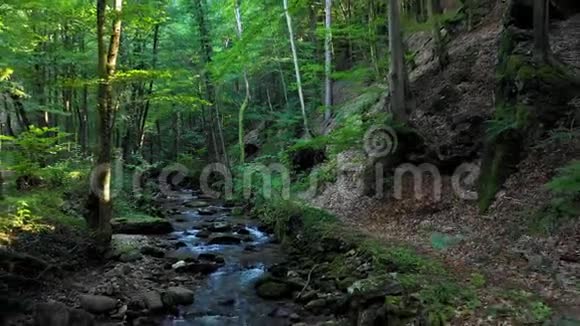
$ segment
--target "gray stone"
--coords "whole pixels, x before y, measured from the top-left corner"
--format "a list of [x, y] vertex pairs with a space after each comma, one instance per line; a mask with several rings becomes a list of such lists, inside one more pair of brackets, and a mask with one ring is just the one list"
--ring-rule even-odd
[[35, 325], [40, 326], [68, 326], [70, 317], [69, 309], [64, 305], [60, 303], [43, 303], [37, 305], [35, 311], [34, 319]]
[[212, 232], [208, 230], [200, 230], [195, 236], [198, 238], [203, 238], [201, 239], [209, 238], [211, 236]]
[[127, 263], [134, 262], [135, 262], [142, 259], [142, 254], [135, 250], [131, 250], [133, 251], [126, 252], [120, 255], [119, 260], [119, 261]]
[[232, 230], [232, 225], [226, 222], [215, 222], [209, 226], [208, 229], [209, 231], [214, 232], [227, 232]]
[[399, 295], [403, 293], [403, 289], [400, 283], [388, 276], [378, 276], [376, 277], [372, 277], [354, 282], [347, 290], [350, 295], [359, 299], [363, 302], [391, 295]]
[[291, 294], [291, 289], [287, 284], [273, 280], [266, 280], [259, 283], [256, 287], [257, 295], [264, 299], [271, 299], [275, 300], [289, 297]]
[[214, 262], [193, 262], [191, 263], [185, 263], [185, 265], [181, 264], [181, 265], [174, 268], [176, 272], [183, 273], [197, 273], [201, 274], [206, 275], [210, 274], [218, 270], [222, 265]]
[[307, 303], [305, 307], [308, 310], [314, 313], [320, 313], [325, 309], [327, 305], [327, 301], [324, 299], [316, 299]]
[[96, 295], [80, 295], [80, 301], [81, 307], [85, 310], [92, 313], [99, 314], [105, 313], [111, 311], [116, 308], [117, 300], [106, 296]]
[[143, 299], [147, 308], [152, 311], [157, 311], [162, 310], [164, 306], [163, 303], [162, 298], [160, 293], [156, 291], [150, 291], [143, 294]]
[[194, 292], [188, 289], [181, 287], [170, 287], [163, 293], [162, 300], [165, 306], [169, 307], [173, 307], [179, 305], [188, 305], [194, 303]]
[[145, 246], [141, 248], [140, 251], [143, 255], [151, 256], [157, 258], [161, 258], [165, 257], [165, 251], [161, 249], [151, 246]]
[[242, 242], [242, 238], [236, 235], [232, 234], [221, 234], [213, 237], [208, 241], [208, 245], [209, 244], [234, 245], [239, 244]]

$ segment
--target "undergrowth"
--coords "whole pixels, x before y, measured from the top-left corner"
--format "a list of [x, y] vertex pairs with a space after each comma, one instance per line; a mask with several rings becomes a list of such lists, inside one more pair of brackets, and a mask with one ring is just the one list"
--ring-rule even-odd
[[[475, 277], [475, 281], [465, 284], [459, 281], [449, 274], [441, 263], [433, 259], [421, 255], [411, 248], [401, 246], [389, 245], [359, 233], [344, 225], [334, 216], [324, 211], [297, 202], [280, 200], [265, 202], [254, 208], [253, 213], [265, 223], [273, 228], [277, 236], [285, 243], [292, 241], [290, 230], [296, 229], [297, 220], [300, 228], [298, 232], [313, 246], [317, 241], [326, 237], [339, 238], [354, 246], [363, 255], [371, 258], [376, 273], [395, 276], [407, 291], [416, 295], [424, 306], [429, 319], [434, 323], [443, 323], [453, 318], [459, 310], [464, 311], [472, 311], [480, 305], [476, 291], [482, 284], [481, 276]], [[342, 264], [340, 256], [332, 262], [333, 272], [344, 276], [350, 269]]]

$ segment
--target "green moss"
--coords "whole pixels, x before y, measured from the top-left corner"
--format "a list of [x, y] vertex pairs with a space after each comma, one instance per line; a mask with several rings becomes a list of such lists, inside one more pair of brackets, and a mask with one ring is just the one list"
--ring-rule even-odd
[[519, 68], [517, 75], [518, 80], [525, 81], [533, 80], [536, 76], [536, 71], [532, 66], [526, 65], [524, 65]]
[[540, 79], [549, 82], [555, 82], [565, 80], [567, 79], [566, 75], [559, 69], [556, 67], [549, 65], [541, 65], [536, 71], [536, 76]]
[[132, 212], [132, 214], [120, 216], [113, 219], [113, 221], [125, 223], [143, 223], [154, 222], [165, 219], [161, 219], [163, 218], [148, 215], [143, 213], [137, 212]]

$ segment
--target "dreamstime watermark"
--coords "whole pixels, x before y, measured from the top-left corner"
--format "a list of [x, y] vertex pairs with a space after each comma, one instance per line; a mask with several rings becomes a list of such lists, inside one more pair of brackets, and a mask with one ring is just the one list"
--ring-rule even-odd
[[[367, 130], [362, 143], [366, 159], [362, 162], [354, 160], [339, 161], [332, 173], [338, 178], [342, 176], [351, 176], [351, 183], [345, 183], [337, 191], [349, 193], [357, 189], [361, 190], [373, 182], [374, 196], [383, 197], [390, 195], [393, 199], [402, 200], [407, 196], [420, 200], [429, 197], [436, 201], [441, 201], [445, 180], [449, 180], [451, 190], [459, 198], [465, 200], [477, 200], [477, 194], [473, 189], [480, 172], [479, 165], [471, 163], [464, 163], [456, 167], [453, 174], [446, 179], [435, 164], [427, 163], [418, 164], [404, 163], [394, 167], [388, 160], [380, 160], [391, 155], [400, 155], [398, 135], [393, 128], [376, 124]], [[247, 200], [258, 195], [270, 200], [276, 196], [285, 199], [297, 197], [308, 200], [316, 197], [324, 183], [320, 169], [313, 169], [296, 193], [292, 193], [292, 173], [287, 166], [277, 163], [266, 165], [257, 163], [248, 165], [241, 171], [236, 174], [223, 163], [212, 163], [204, 167], [195, 183], [204, 195], [215, 198], [232, 199], [235, 192]], [[119, 159], [112, 164], [101, 164], [94, 168], [91, 174], [91, 191], [104, 199], [114, 198], [122, 191], [130, 191], [134, 194], [144, 194], [144, 186], [147, 182], [156, 181], [156, 188], [162, 194], [169, 197], [179, 195], [181, 186], [191, 173], [187, 167], [178, 163], [167, 165], [153, 175], [144, 168], [136, 168], [132, 176], [132, 189], [124, 189], [123, 184], [123, 161]], [[113, 181], [107, 189], [102, 186], [109, 181]], [[405, 186], [409, 187], [412, 182], [412, 191], [405, 191]]]

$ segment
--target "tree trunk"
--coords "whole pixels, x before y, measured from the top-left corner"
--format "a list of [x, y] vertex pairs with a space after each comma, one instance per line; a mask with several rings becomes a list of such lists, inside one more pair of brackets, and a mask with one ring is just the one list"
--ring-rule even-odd
[[108, 249], [112, 234], [110, 222], [112, 215], [111, 178], [112, 168], [112, 133], [114, 125], [114, 114], [115, 106], [113, 102], [113, 87], [111, 83], [111, 79], [115, 72], [120, 45], [121, 31], [121, 20], [122, 0], [114, 0], [113, 27], [108, 48], [105, 43], [106, 0], [97, 0], [97, 32], [98, 54], [98, 74], [99, 78], [97, 111], [99, 115], [99, 150], [97, 154], [97, 163], [92, 180], [92, 190], [89, 201], [90, 210], [88, 218], [88, 223], [94, 234], [97, 252], [102, 253]]
[[331, 109], [333, 100], [332, 95], [332, 81], [331, 77], [332, 69], [332, 6], [332, 0], [326, 0], [325, 3], [325, 71], [325, 112], [324, 116], [325, 120], [325, 128], [329, 124], [331, 117]]
[[407, 122], [409, 113], [406, 98], [408, 94], [408, 87], [404, 57], [402, 34], [400, 22], [399, 4], [397, 0], [389, 0], [390, 7], [389, 14], [389, 31], [391, 58], [390, 85], [391, 111], [395, 120], [402, 122]]
[[[210, 125], [210, 135], [211, 140], [208, 139], [208, 150], [212, 144], [216, 155], [215, 159], [225, 163], [227, 162], [227, 154], [225, 150], [225, 145], [223, 141], [223, 132], [221, 128], [219, 112], [215, 100], [215, 89], [207, 66], [211, 63], [212, 57], [212, 49], [211, 40], [204, 10], [205, 0], [194, 0], [196, 18], [197, 18], [201, 47], [201, 56], [204, 67], [202, 74], [202, 77], [205, 85], [206, 99], [210, 104], [210, 111], [208, 114], [208, 122]], [[219, 139], [222, 146], [218, 147], [218, 139]], [[222, 153], [219, 152], [221, 148]]]
[[533, 13], [534, 27], [534, 45], [535, 55], [536, 59], [544, 63], [548, 62], [550, 53], [549, 36], [549, 0], [534, 0], [534, 9]]
[[[238, 129], [239, 131], [238, 138], [240, 154], [240, 163], [244, 165], [245, 159], [244, 129], [244, 114], [249, 104], [250, 98], [250, 87], [246, 68], [244, 68], [243, 75], [245, 87], [245, 97], [243, 102], [239, 110]], [[235, 0], [235, 13], [237, 28], [238, 39], [241, 41], [242, 40], [243, 28], [241, 13], [241, 7], [240, 0]]]
[[294, 38], [294, 34], [292, 24], [292, 20], [289, 11], [288, 4], [288, 0], [283, 0], [284, 11], [285, 13], [289, 35], [289, 38], [292, 52], [297, 84], [298, 91], [302, 114], [305, 137], [310, 137], [311, 135], [308, 125], [308, 121], [307, 117], [302, 85], [297, 52]]
[[427, 8], [428, 10], [428, 15], [431, 20], [432, 24], [433, 32], [433, 42], [434, 46], [433, 51], [437, 58], [440, 70], [442, 70], [448, 65], [449, 61], [449, 55], [441, 33], [441, 25], [439, 20], [439, 16], [441, 12], [440, 0], [428, 0]]
[[[141, 149], [143, 143], [145, 128], [146, 123], [150, 107], [150, 98], [153, 92], [154, 81], [151, 79], [147, 93], [147, 97], [143, 114], [140, 119], [138, 134], [138, 149]], [[152, 69], [156, 69], [157, 65], [157, 57], [159, 41], [160, 24], [155, 25], [153, 40], [152, 59]]]

